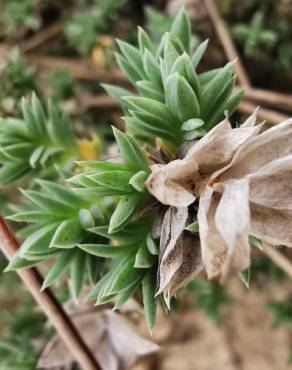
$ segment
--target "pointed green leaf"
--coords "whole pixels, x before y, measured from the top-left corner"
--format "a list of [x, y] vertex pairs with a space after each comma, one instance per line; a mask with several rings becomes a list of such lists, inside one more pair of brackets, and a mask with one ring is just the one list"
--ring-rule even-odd
[[85, 234], [85, 232], [82, 227], [78, 218], [73, 218], [75, 219], [70, 219], [62, 222], [58, 227], [52, 239], [50, 244], [50, 248], [73, 248], [77, 244], [82, 242]]
[[119, 202], [114, 212], [111, 217], [109, 227], [109, 233], [113, 233], [117, 231], [123, 227], [130, 219], [141, 203], [141, 202], [146, 198], [141, 196], [141, 193], [137, 194], [135, 194], [128, 196], [123, 196]]
[[153, 269], [149, 270], [148, 270], [142, 281], [143, 304], [146, 316], [147, 324], [150, 331], [153, 327], [154, 327], [156, 319], [156, 314], [157, 302], [155, 297], [156, 287], [156, 271]]
[[143, 154], [134, 140], [127, 135], [115, 128], [113, 128], [113, 132], [123, 157], [124, 163], [125, 164], [130, 167], [135, 168], [143, 169], [144, 168], [148, 168], [148, 164]]
[[62, 251], [58, 256], [56, 261], [52, 267], [49, 271], [43, 283], [42, 290], [43, 290], [51, 285], [63, 275], [66, 271], [74, 255], [71, 251]]

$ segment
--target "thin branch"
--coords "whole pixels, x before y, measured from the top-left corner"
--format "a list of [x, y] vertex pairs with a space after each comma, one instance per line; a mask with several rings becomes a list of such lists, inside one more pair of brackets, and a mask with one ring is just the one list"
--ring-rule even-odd
[[[271, 124], [277, 124], [286, 120], [289, 118], [287, 115], [280, 113], [276, 111], [264, 108], [261, 107], [258, 112], [257, 115], [259, 119], [266, 121]], [[246, 100], [242, 100], [237, 108], [239, 112], [249, 115], [253, 113], [257, 107], [257, 105]]]
[[23, 52], [28, 52], [35, 49], [39, 47], [48, 41], [54, 38], [60, 33], [62, 29], [60, 24], [59, 23], [55, 23], [38, 32], [26, 40], [21, 43], [20, 47]]
[[68, 58], [62, 58], [46, 56], [36, 53], [30, 53], [24, 56], [28, 63], [42, 70], [56, 70], [64, 68], [68, 69], [72, 76], [78, 79], [81, 79], [95, 81], [99, 81], [109, 83], [114, 83], [122, 85], [128, 85], [129, 83], [126, 78], [120, 70], [116, 68], [107, 70], [97, 69], [94, 66], [90, 61], [82, 61], [78, 59]]
[[292, 95], [290, 94], [284, 94], [279, 92], [256, 88], [250, 87], [252, 88], [246, 88], [245, 91], [245, 96], [249, 99], [259, 103], [262, 103], [268, 106], [275, 107], [280, 110], [282, 109], [286, 111], [292, 112]]
[[263, 249], [266, 255], [280, 268], [291, 278], [292, 278], [292, 264], [277, 248], [265, 243], [263, 245]]
[[218, 36], [227, 56], [228, 60], [232, 60], [237, 59], [236, 70], [240, 84], [246, 88], [250, 86], [250, 82], [249, 78], [241, 61], [239, 57], [233, 42], [227, 29], [225, 24], [215, 3], [214, 0], [204, 0], [204, 2], [210, 18], [213, 24]]
[[[83, 370], [101, 370], [101, 368], [96, 362], [93, 355], [90, 351], [78, 332], [74, 325], [56, 299], [52, 292], [48, 288], [41, 292], [43, 280], [37, 269], [33, 268], [29, 268], [27, 269], [19, 269], [17, 272], [20, 277], [30, 292], [54, 326], [59, 335], [72, 353]], [[9, 261], [19, 249], [19, 244], [14, 235], [7, 226], [3, 218], [0, 215], [0, 247]]]

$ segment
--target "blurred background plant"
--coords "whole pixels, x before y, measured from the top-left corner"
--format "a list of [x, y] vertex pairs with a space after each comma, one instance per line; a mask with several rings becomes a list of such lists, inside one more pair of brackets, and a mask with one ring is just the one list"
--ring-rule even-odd
[[[57, 145], [50, 135], [35, 136], [38, 151], [22, 152], [20, 167], [30, 176], [21, 179], [19, 185], [29, 187], [31, 191], [47, 192], [29, 179], [37, 174], [44, 178], [61, 182], [63, 178], [71, 176], [72, 160], [65, 169], [63, 165], [70, 158], [85, 160], [116, 157], [118, 152], [108, 121], [123, 130], [125, 123], [119, 118], [122, 113], [117, 104], [107, 100], [100, 102], [99, 97], [104, 98], [104, 91], [98, 84], [98, 71], [111, 83], [120, 78], [116, 73], [117, 65], [113, 56], [118, 48], [113, 40], [117, 37], [138, 47], [136, 25], [143, 24], [153, 40], [156, 48], [163, 33], [169, 31], [174, 15], [166, 12], [163, 3], [158, 8], [150, 1], [143, 2], [110, 0], [70, 1], [64, 5], [54, 0], [39, 1], [33, 0], [7, 0], [1, 2], [0, 31], [1, 43], [9, 46], [9, 57], [1, 65], [0, 115], [4, 118], [0, 125], [0, 133], [8, 115], [19, 119], [23, 128], [33, 119], [34, 113], [22, 118], [20, 98], [37, 91], [42, 106], [48, 96], [70, 116], [70, 125], [74, 132], [74, 140], [68, 132], [62, 134], [65, 139], [59, 138]], [[239, 7], [235, 0], [220, 0], [220, 7], [253, 81], [257, 85], [291, 92], [292, 47], [292, 7], [289, 1], [261, 0], [243, 0]], [[13, 273], [0, 275], [0, 305], [4, 307], [4, 313], [0, 319], [0, 369], [35, 369], [37, 359], [44, 342], [51, 336], [51, 329]], [[266, 256], [255, 256], [250, 273], [250, 286], [260, 294], [264, 290], [266, 304], [259, 303], [272, 312], [276, 326], [290, 327], [292, 318], [291, 304], [285, 274]], [[196, 279], [187, 289], [179, 294], [177, 308], [178, 315], [200, 310], [216, 324], [225, 323], [226, 317], [234, 308], [238, 299], [233, 290], [213, 282]], [[213, 39], [197, 70], [199, 75], [215, 63], [219, 66], [226, 62], [221, 52]], [[102, 248], [98, 256], [89, 253], [91, 257], [86, 257], [86, 270], [84, 280], [90, 284], [94, 282], [97, 275], [105, 266]], [[23, 45], [55, 22], [59, 23], [61, 31], [53, 38], [26, 52]], [[14, 184], [0, 193], [0, 210], [2, 214], [11, 214], [11, 203], [22, 201], [22, 196], [17, 192]], [[192, 36], [191, 49], [195, 50], [201, 41], [212, 34], [206, 20], [193, 18], [192, 25], [196, 33]], [[53, 283], [57, 292], [68, 297], [68, 280], [62, 276], [59, 263], [46, 283]], [[64, 149], [66, 142], [72, 141], [65, 159], [56, 152], [47, 158], [51, 171], [43, 171], [41, 160], [46, 158], [44, 144]], [[139, 256], [137, 247], [134, 256], [145, 264], [145, 257], [150, 268], [156, 269], [151, 259], [155, 253], [153, 244], [148, 239], [147, 252], [144, 243]], [[74, 211], [71, 218], [91, 222], [93, 210], [85, 207], [81, 215]], [[67, 268], [72, 280], [84, 256], [80, 251], [81, 258], [73, 258]], [[53, 119], [44, 105], [46, 123], [53, 120], [60, 129], [64, 116], [58, 115]], [[274, 291], [287, 291], [287, 296], [282, 299], [270, 298], [270, 286], [274, 286]], [[137, 279], [137, 284], [125, 292], [137, 295], [141, 302], [143, 298], [134, 290], [144, 277], [141, 273]], [[106, 212], [112, 209], [113, 203], [110, 199], [103, 209], [107, 223], [110, 220]], [[109, 236], [101, 228], [97, 233], [102, 245]], [[45, 68], [31, 62], [34, 52], [37, 58], [46, 62]], [[123, 86], [131, 96], [134, 92], [125, 79], [121, 79]], [[41, 267], [47, 274], [53, 266], [50, 261]], [[80, 284], [73, 283], [74, 296], [78, 295]], [[113, 297], [99, 294], [98, 299], [105, 302]], [[67, 58], [76, 63], [74, 68], [66, 65]], [[59, 225], [66, 220], [53, 213]], [[162, 153], [168, 153], [169, 147], [161, 145]], [[88, 250], [92, 251], [89, 238], [86, 242]], [[122, 102], [127, 115], [129, 110], [127, 104]], [[57, 59], [57, 65], [52, 64], [50, 57]], [[109, 263], [109, 271], [114, 271], [114, 264]], [[2, 154], [5, 146], [0, 136]], [[242, 284], [241, 288], [245, 290], [246, 297], [250, 294]], [[144, 88], [149, 86], [149, 81], [144, 80]], [[197, 15], [189, 4], [191, 14]], [[29, 212], [39, 212], [39, 209], [30, 209]], [[68, 254], [67, 249], [57, 256]], [[27, 139], [33, 133], [28, 129]], [[147, 241], [148, 232], [142, 237]], [[40, 228], [40, 223], [36, 223], [35, 228]], [[10, 162], [5, 155], [5, 163]], [[1, 259], [2, 269], [5, 259]], [[19, 47], [14, 49], [16, 41]]]

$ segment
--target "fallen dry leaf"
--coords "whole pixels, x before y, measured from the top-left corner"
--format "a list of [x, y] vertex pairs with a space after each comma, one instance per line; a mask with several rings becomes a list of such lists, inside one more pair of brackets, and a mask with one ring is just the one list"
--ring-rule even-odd
[[[95, 311], [89, 310], [77, 313], [71, 317], [73, 321], [84, 340], [94, 355], [97, 361], [103, 370], [127, 370], [140, 358], [157, 352], [159, 347], [155, 344], [145, 339], [135, 332], [134, 328], [129, 325], [131, 324], [120, 315], [108, 309], [103, 311]], [[75, 361], [73, 356], [60, 338], [56, 335], [49, 343], [46, 347], [41, 356], [38, 363], [38, 368], [47, 369], [52, 369], [58, 367], [71, 367]]]

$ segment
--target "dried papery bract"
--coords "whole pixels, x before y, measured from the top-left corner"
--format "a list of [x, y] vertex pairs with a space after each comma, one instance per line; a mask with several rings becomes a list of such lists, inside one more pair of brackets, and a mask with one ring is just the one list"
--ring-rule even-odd
[[249, 267], [250, 261], [250, 247], [247, 238], [252, 235], [273, 245], [281, 244], [291, 246], [291, 213], [292, 191], [291, 187], [292, 173], [292, 119], [260, 133], [263, 124], [256, 125], [256, 115], [254, 114], [240, 127], [232, 129], [227, 120], [219, 124], [200, 140], [194, 144], [182, 160], [176, 160], [166, 165], [152, 167], [152, 173], [146, 183], [148, 190], [160, 201], [173, 207], [189, 206], [199, 197], [198, 218], [202, 257], [202, 263], [209, 278], [220, 277], [221, 281], [225, 280], [229, 272], [243, 271]]

